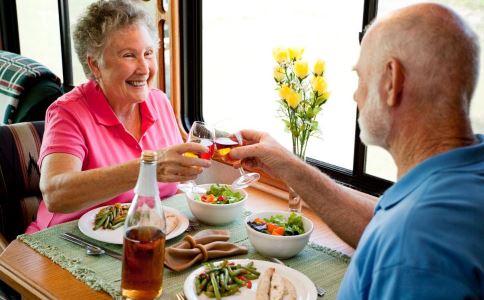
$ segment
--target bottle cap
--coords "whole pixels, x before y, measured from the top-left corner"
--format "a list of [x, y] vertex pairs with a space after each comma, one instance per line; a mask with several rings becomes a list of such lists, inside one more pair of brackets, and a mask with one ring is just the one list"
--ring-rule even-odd
[[156, 151], [150, 150], [144, 150], [142, 153], [141, 159], [148, 162], [157, 161], [158, 156]]

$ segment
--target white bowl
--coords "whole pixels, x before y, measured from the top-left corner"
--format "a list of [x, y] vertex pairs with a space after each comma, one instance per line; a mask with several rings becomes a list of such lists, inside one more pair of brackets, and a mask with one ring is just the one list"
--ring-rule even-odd
[[[212, 225], [218, 225], [230, 223], [243, 214], [245, 204], [247, 200], [248, 196], [247, 192], [241, 189], [239, 190], [230, 190], [235, 191], [242, 193], [245, 197], [240, 201], [235, 203], [229, 204], [212, 204], [194, 200], [193, 195], [184, 194], [186, 195], [188, 205], [193, 215], [200, 221], [207, 224]], [[202, 184], [198, 185], [208, 190], [212, 184]], [[230, 188], [230, 184], [226, 186]]]
[[256, 219], [257, 218], [269, 218], [274, 215], [282, 215], [287, 219], [291, 213], [287, 211], [264, 211], [262, 212], [254, 213], [247, 217], [245, 221], [246, 230], [251, 243], [257, 251], [263, 256], [284, 259], [292, 257], [299, 253], [307, 244], [314, 227], [312, 221], [306, 217], [302, 216], [305, 233], [300, 235], [292, 236], [277, 236], [259, 232], [249, 226], [247, 223]]

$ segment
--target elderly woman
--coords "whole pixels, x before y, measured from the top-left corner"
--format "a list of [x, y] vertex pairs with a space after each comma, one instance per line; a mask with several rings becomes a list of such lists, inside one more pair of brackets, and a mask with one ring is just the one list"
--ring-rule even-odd
[[211, 162], [201, 159], [182, 156], [186, 152], [207, 152], [207, 148], [199, 144], [187, 143], [183, 144], [170, 103], [164, 93], [151, 87], [157, 71], [158, 36], [152, 20], [141, 4], [131, 0], [99, 0], [89, 6], [86, 12], [80, 19], [74, 31], [74, 40], [76, 51], [89, 81], [77, 87], [54, 102], [47, 111], [44, 138], [39, 157], [41, 172], [40, 186], [43, 196], [36, 219], [27, 230], [28, 234], [56, 224], [76, 219], [94, 207], [132, 200], [139, 169], [139, 157], [143, 149], [158, 149], [160, 156], [157, 167], [157, 173], [161, 198], [173, 195], [176, 191], [176, 182], [194, 179], [202, 171], [202, 167], [209, 167]]

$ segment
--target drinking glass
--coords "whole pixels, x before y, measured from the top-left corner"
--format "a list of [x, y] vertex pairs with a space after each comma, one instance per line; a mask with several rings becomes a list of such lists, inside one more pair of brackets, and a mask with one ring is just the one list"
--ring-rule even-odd
[[[197, 157], [204, 159], [210, 160], [213, 155], [215, 150], [214, 141], [214, 133], [212, 128], [208, 126], [202, 121], [195, 121], [192, 125], [189, 132], [186, 142], [198, 143], [203, 145], [207, 147], [209, 151], [205, 153], [199, 153], [187, 152], [182, 155], [188, 156]], [[178, 184], [177, 188], [186, 193], [205, 193], [206, 191], [204, 188], [200, 187], [192, 180]]]
[[[243, 139], [239, 131], [232, 134], [226, 131], [216, 128], [215, 131], [215, 136], [216, 156], [225, 162], [232, 164], [239, 163], [240, 165], [240, 160], [236, 160], [230, 157], [230, 152], [232, 148], [238, 147], [243, 145]], [[241, 189], [246, 187], [254, 183], [260, 179], [260, 175], [254, 172], [246, 173], [242, 167], [239, 167], [240, 177], [233, 181], [232, 186], [235, 189]]]

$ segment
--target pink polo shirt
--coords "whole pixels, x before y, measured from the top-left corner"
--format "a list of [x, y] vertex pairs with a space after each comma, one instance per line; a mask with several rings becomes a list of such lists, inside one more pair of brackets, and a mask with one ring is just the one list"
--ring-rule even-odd
[[[158, 150], [168, 146], [182, 143], [182, 139], [178, 129], [172, 108], [165, 94], [159, 90], [153, 89], [146, 100], [140, 104], [142, 137], [138, 142], [125, 128], [114, 113], [97, 83], [90, 81], [77, 87], [54, 102], [48, 109], [46, 115], [45, 130], [38, 163], [40, 167], [44, 158], [51, 153], [67, 153], [78, 157], [82, 162], [82, 171], [116, 165], [140, 157], [142, 151], [146, 149]], [[94, 207], [68, 214], [48, 212], [43, 200], [39, 207], [36, 220], [27, 228], [26, 233], [32, 233], [57, 224], [80, 218], [86, 212], [94, 208]], [[159, 183], [160, 198], [166, 198], [176, 193], [176, 183]], [[133, 197], [133, 190], [131, 190], [95, 207], [122, 202], [130, 202]], [[104, 188], [100, 182], [99, 189]]]

